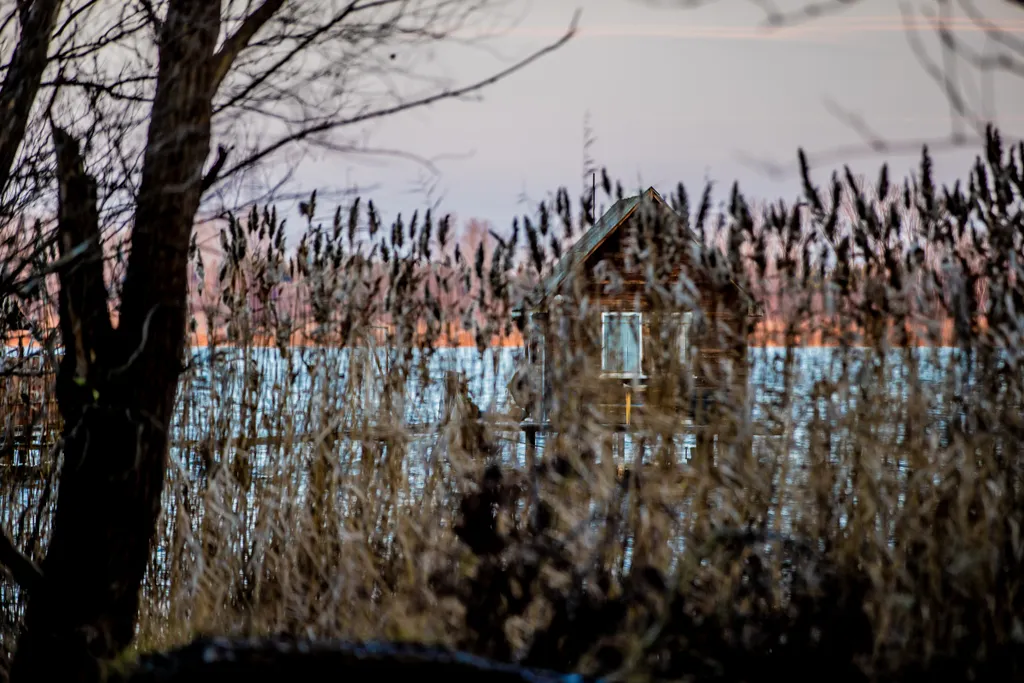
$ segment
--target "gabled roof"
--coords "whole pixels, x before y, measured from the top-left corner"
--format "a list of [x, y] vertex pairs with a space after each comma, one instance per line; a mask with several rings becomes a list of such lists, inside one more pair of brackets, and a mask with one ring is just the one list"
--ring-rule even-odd
[[643, 194], [617, 200], [609, 210], [605, 212], [599, 220], [585, 232], [561, 258], [549, 276], [542, 281], [541, 286], [542, 297], [546, 300], [556, 292], [576, 266], [587, 260], [633, 213], [644, 198], [652, 199], [671, 209], [661, 196], [653, 187], [649, 187]]
[[[539, 286], [541, 297], [535, 304], [543, 308], [551, 297], [555, 295], [571, 273], [584, 262], [631, 217], [644, 199], [656, 201], [679, 218], [678, 214], [652, 186], [641, 194], [618, 200], [566, 252], [558, 262], [549, 276], [542, 280]], [[735, 287], [745, 294], [750, 295], [737, 282], [730, 280]], [[514, 316], [522, 314], [523, 310], [517, 306], [512, 312]], [[691, 234], [690, 238], [699, 248], [700, 242]]]

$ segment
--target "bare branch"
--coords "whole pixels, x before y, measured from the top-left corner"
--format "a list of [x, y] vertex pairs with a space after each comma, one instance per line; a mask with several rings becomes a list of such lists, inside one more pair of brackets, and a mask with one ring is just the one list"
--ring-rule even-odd
[[393, 115], [398, 113], [431, 105], [441, 101], [460, 98], [479, 91], [508, 77], [544, 56], [560, 48], [576, 35], [580, 12], [576, 11], [567, 31], [557, 40], [532, 53], [509, 67], [487, 78], [453, 90], [447, 90], [385, 108], [346, 118], [321, 123], [283, 137], [235, 164], [229, 170], [222, 174], [222, 178], [227, 178], [259, 162], [287, 145], [304, 140], [312, 136], [367, 121]]
[[[987, 47], [1003, 48], [1002, 52], [980, 54], [956, 36], [952, 28], [955, 24], [951, 0], [934, 0], [938, 7], [938, 13], [924, 7], [922, 14], [938, 39], [941, 52], [941, 62], [932, 58], [919, 35], [922, 27], [909, 3], [900, 3], [907, 43], [927, 76], [939, 86], [949, 106], [951, 130], [948, 139], [910, 140], [897, 142], [885, 140], [870, 128], [864, 119], [830, 101], [825, 103], [832, 114], [856, 131], [868, 145], [868, 149], [841, 147], [820, 153], [816, 158], [820, 163], [827, 160], [844, 161], [850, 157], [882, 153], [899, 154], [917, 154], [925, 143], [932, 149], [950, 149], [984, 143], [986, 126], [996, 118], [989, 105], [991, 84], [983, 80], [980, 95], [968, 94], [960, 67], [966, 65], [984, 80], [996, 71], [1024, 79], [1024, 42], [986, 17], [971, 0], [956, 0], [967, 16], [988, 40]], [[843, 12], [863, 0], [812, 0], [793, 10], [780, 11], [768, 0], [748, 0], [763, 9], [768, 28], [780, 28]], [[784, 175], [797, 170], [796, 166], [746, 158], [745, 161], [774, 176]], [[711, 3], [716, 0], [673, 0], [677, 6], [689, 8]], [[1008, 1], [1024, 9], [1022, 0]], [[976, 98], [982, 100], [977, 110], [972, 103]], [[962, 129], [965, 122], [970, 130], [969, 134]]]
[[825, 101], [825, 108], [838, 119], [843, 122], [860, 135], [865, 142], [874, 152], [881, 152], [885, 150], [888, 143], [884, 139], [882, 135], [871, 129], [863, 117], [842, 106], [829, 97]]
[[217, 152], [217, 156], [211, 168], [203, 178], [200, 192], [204, 193], [210, 189], [217, 181], [219, 175], [227, 161], [229, 149], [223, 145], [219, 145]]
[[[1024, 56], [1024, 41], [1005, 31], [984, 16], [971, 0], [959, 0], [960, 5], [968, 17], [980, 28], [985, 32], [986, 36], [1002, 46]], [[1024, 2], [1021, 7], [1024, 9]]]
[[775, 11], [767, 12], [766, 21], [768, 25], [775, 27], [790, 25], [804, 21], [811, 20], [842, 12], [855, 5], [859, 4], [863, 0], [820, 0], [808, 3], [797, 9], [785, 12]]
[[43, 580], [43, 574], [39, 567], [17, 548], [6, 531], [0, 530], [0, 565], [7, 569], [15, 583], [27, 590], [32, 590]]
[[[140, 103], [148, 103], [150, 99], [132, 92], [122, 92], [120, 89], [127, 85], [152, 82], [152, 78], [146, 76], [122, 79], [115, 83], [109, 83], [97, 82], [59, 75], [54, 78], [43, 82], [42, 86], [57, 89], [62, 87], [75, 88], [80, 88], [87, 91], [100, 92], [116, 100], [123, 100]], [[49, 110], [52, 111], [52, 104]]]
[[[860, 158], [872, 158], [879, 154], [902, 156], [919, 156], [923, 148], [927, 147], [930, 152], [940, 152], [977, 146], [985, 140], [972, 134], [959, 139], [945, 138], [921, 138], [897, 140], [893, 141], [875, 137], [868, 137], [868, 146], [861, 143], [836, 147], [807, 155], [808, 163], [810, 167], [825, 166], [848, 162]], [[741, 162], [773, 178], [795, 177], [800, 174], [800, 165], [797, 161], [782, 163], [743, 154], [737, 156]]]
[[358, 6], [353, 2], [347, 5], [329, 20], [315, 30], [310, 32], [290, 50], [249, 82], [240, 92], [234, 94], [231, 99], [219, 107], [220, 110], [236, 105], [251, 94], [255, 89], [264, 83], [293, 59], [307, 49], [319, 38], [325, 33], [338, 25], [347, 18]]
[[162, 29], [162, 24], [152, 3], [151, 0], [138, 0], [141, 6], [148, 19], [153, 26], [156, 33], [159, 34]]
[[219, 87], [229, 71], [236, 58], [250, 42], [256, 34], [274, 15], [284, 4], [284, 0], [265, 0], [260, 6], [245, 18], [240, 27], [230, 36], [226, 39], [214, 57], [215, 68], [214, 77], [214, 88]]
[[956, 139], [962, 138], [957, 121], [968, 121], [977, 133], [982, 133], [985, 125], [972, 112], [963, 95], [962, 89], [956, 79], [955, 66], [955, 58], [957, 43], [952, 34], [942, 21], [938, 21], [938, 32], [943, 48], [944, 65], [940, 66], [929, 57], [917, 33], [917, 23], [912, 9], [908, 3], [900, 3], [907, 40], [914, 54], [925, 73], [941, 87], [951, 109], [953, 130], [952, 137]]
[[[747, 0], [762, 9], [765, 16], [765, 26], [773, 28], [788, 26], [843, 12], [849, 8], [864, 1], [862, 0], [813, 0], [793, 9], [779, 10], [771, 0]], [[720, 4], [720, 0], [647, 0], [659, 6], [669, 4], [686, 9], [695, 9], [715, 4]]]

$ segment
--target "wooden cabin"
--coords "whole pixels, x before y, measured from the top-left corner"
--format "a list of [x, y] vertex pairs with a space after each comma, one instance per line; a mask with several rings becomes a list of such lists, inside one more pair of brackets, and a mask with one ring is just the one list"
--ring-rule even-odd
[[[639, 195], [618, 200], [568, 249], [517, 315], [520, 327], [529, 329], [525, 362], [513, 380], [512, 396], [530, 421], [547, 422], [558, 401], [575, 400], [600, 408], [605, 423], [628, 427], [656, 407], [659, 415], [678, 414], [699, 420], [715, 386], [724, 381], [745, 383], [746, 363], [732, 362], [746, 356], [746, 340], [757, 314], [753, 299], [697, 240], [682, 219], [652, 187]], [[577, 359], [584, 356], [587, 377], [567, 376], [564, 369], [574, 351]], [[690, 283], [689, 306], [669, 291], [684, 273]], [[653, 262], [639, 255], [654, 242], [666, 256]], [[587, 386], [586, 398], [579, 398], [583, 383]], [[562, 307], [571, 301], [568, 316]]]

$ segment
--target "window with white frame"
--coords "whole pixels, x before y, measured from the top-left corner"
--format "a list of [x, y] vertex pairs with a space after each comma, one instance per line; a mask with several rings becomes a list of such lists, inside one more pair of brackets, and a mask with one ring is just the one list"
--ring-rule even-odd
[[642, 357], [642, 315], [637, 312], [602, 312], [602, 371], [609, 375], [627, 377], [641, 375]]

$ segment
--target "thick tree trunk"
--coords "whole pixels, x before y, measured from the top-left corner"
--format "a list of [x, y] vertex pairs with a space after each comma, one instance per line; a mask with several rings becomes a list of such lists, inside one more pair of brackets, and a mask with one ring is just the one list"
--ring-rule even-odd
[[43, 583], [30, 595], [24, 628], [11, 668], [14, 681], [97, 681], [104, 661], [116, 657], [132, 641], [139, 603], [139, 595], [159, 514], [172, 412], [182, 361], [186, 319], [188, 245], [200, 198], [203, 166], [210, 149], [211, 104], [215, 74], [213, 59], [219, 31], [219, 3], [209, 0], [173, 0], [161, 29], [159, 69], [118, 328], [113, 331], [107, 316], [93, 187], [71, 138], [55, 132], [61, 164], [60, 237], [64, 251], [95, 240], [61, 275], [61, 322], [65, 353], [58, 381], [58, 398], [65, 421], [64, 454], [53, 531], [43, 566]]

